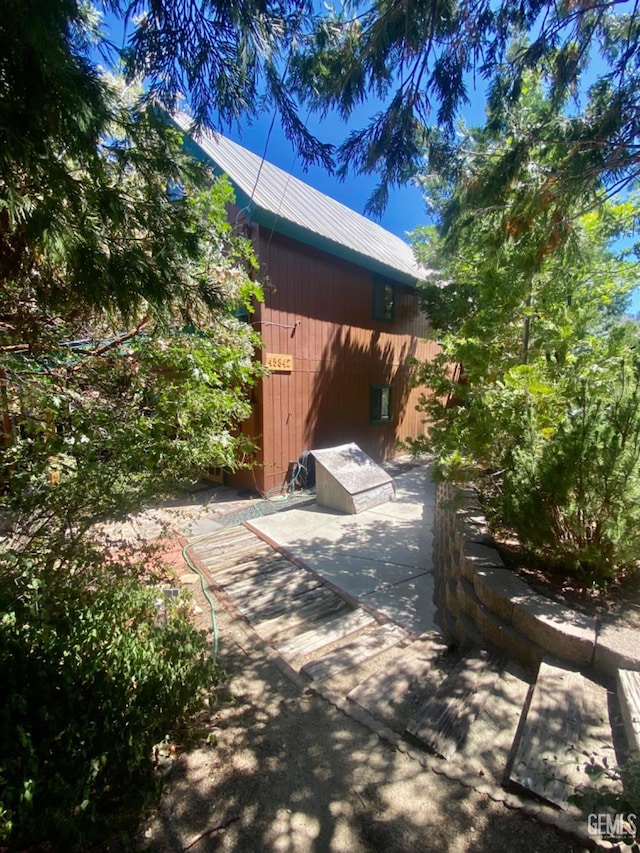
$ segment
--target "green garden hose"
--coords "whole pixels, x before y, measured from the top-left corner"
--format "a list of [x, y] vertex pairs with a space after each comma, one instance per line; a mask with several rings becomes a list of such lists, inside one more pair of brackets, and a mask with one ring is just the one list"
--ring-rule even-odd
[[205, 575], [202, 571], [192, 560], [189, 555], [188, 551], [197, 543], [216, 534], [207, 534], [190, 543], [187, 543], [182, 549], [182, 556], [189, 568], [199, 576], [202, 591], [209, 605], [211, 614], [211, 620], [214, 642], [212, 656], [214, 663], [217, 659], [219, 642], [219, 636], [217, 619], [214, 601], [207, 588]]
[[[182, 551], [182, 557], [189, 568], [198, 575], [202, 591], [209, 605], [211, 614], [211, 620], [214, 642], [212, 657], [216, 662], [219, 648], [219, 636], [217, 619], [214, 601], [207, 588], [205, 575], [190, 557], [188, 552], [191, 548], [205, 540], [217, 536], [222, 530], [204, 534], [183, 546]], [[285, 502], [295, 495], [295, 486], [303, 469], [299, 466], [289, 486], [290, 490], [283, 494], [280, 489], [278, 495], [267, 493], [265, 497], [253, 503], [254, 511], [259, 518], [262, 514], [258, 505], [262, 503], [275, 503], [281, 501]], [[222, 529], [227, 530], [239, 524], [231, 524], [227, 527]], [[270, 491], [275, 492], [275, 489]]]

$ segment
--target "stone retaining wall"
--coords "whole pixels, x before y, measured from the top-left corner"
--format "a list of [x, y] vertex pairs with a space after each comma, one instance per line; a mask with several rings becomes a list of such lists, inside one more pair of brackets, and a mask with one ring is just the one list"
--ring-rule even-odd
[[640, 659], [625, 641], [624, 632], [608, 626], [599, 625], [595, 619], [566, 607], [533, 591], [506, 567], [492, 544], [483, 514], [472, 491], [456, 489], [449, 484], [438, 484], [434, 528], [435, 603], [438, 609], [438, 621], [448, 642], [454, 642], [466, 647], [484, 641], [502, 650], [525, 666], [536, 666], [546, 653], [570, 664], [591, 667], [613, 676], [619, 668], [640, 670]]

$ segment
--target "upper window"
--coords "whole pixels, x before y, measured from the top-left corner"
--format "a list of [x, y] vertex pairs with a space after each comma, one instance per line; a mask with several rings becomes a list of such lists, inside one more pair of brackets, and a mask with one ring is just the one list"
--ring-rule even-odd
[[249, 310], [245, 304], [241, 304], [233, 313], [233, 317], [234, 316], [241, 321], [248, 324], [250, 321]]
[[391, 283], [382, 279], [373, 279], [373, 319], [381, 321], [392, 322], [395, 316], [395, 286]]

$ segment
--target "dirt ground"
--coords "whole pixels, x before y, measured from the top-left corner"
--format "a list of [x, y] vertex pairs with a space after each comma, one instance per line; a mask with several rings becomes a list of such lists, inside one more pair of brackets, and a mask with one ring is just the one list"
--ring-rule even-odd
[[[241, 620], [219, 608], [219, 660], [227, 675], [198, 732], [197, 745], [179, 752], [167, 775], [164, 795], [139, 832], [142, 848], [154, 853], [219, 851], [293, 853], [383, 851], [387, 853], [498, 851], [523, 853], [583, 850], [582, 846], [550, 827], [428, 769], [284, 674], [272, 651], [262, 645], [253, 631]], [[210, 622], [209, 609], [199, 585], [192, 585], [202, 626]]]

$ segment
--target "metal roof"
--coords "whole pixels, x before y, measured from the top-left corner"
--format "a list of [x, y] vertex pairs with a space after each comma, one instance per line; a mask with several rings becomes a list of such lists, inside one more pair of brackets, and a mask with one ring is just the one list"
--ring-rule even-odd
[[239, 206], [246, 209], [250, 219], [310, 245], [351, 261], [379, 273], [412, 284], [425, 275], [425, 271], [416, 262], [411, 248], [406, 242], [377, 224], [251, 152], [220, 134], [203, 130], [196, 134], [192, 132], [192, 118], [184, 113], [173, 115], [173, 121], [188, 137], [189, 148], [195, 146], [195, 154], [212, 162], [217, 171], [227, 175], [235, 189]]

